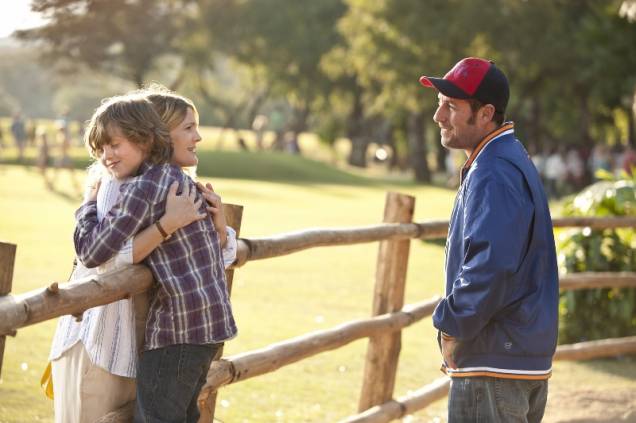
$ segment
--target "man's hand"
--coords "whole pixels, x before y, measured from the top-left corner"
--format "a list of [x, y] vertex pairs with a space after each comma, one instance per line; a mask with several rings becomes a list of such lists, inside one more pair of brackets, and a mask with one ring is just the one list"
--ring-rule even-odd
[[458, 369], [454, 359], [454, 354], [457, 347], [458, 343], [456, 339], [445, 334], [442, 334], [441, 339], [441, 347], [443, 358], [445, 362], [447, 367], [453, 369]]

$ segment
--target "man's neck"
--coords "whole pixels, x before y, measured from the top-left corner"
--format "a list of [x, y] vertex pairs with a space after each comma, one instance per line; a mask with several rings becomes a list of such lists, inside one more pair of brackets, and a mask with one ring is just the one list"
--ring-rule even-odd
[[474, 151], [484, 139], [491, 133], [500, 127], [499, 125], [492, 121], [489, 121], [476, 136], [476, 140], [474, 144], [468, 149], [464, 150], [468, 158], [472, 155]]

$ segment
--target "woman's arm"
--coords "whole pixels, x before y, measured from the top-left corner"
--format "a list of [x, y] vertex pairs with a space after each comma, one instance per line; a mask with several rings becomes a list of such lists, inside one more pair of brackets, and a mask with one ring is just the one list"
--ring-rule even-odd
[[[170, 187], [166, 200], [166, 209], [164, 214], [158, 221], [162, 229], [169, 235], [181, 228], [188, 225], [194, 221], [201, 220], [207, 217], [207, 213], [200, 213], [199, 209], [202, 203], [202, 199], [195, 201], [196, 190], [192, 189], [187, 194], [185, 191], [180, 195], [176, 194], [178, 182], [174, 182]], [[144, 259], [157, 247], [165, 240], [156, 223], [149, 226], [134, 237], [132, 243], [132, 263], [139, 263]]]

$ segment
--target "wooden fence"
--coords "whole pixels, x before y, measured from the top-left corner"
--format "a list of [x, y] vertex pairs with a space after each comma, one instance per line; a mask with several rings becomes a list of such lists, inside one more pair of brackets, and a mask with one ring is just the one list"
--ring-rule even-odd
[[[367, 353], [357, 414], [342, 421], [351, 422], [386, 422], [412, 413], [447, 395], [450, 379], [441, 378], [401, 398], [393, 399], [393, 392], [400, 349], [402, 329], [431, 315], [440, 298], [434, 298], [418, 303], [404, 306], [404, 292], [410, 240], [442, 238], [447, 234], [448, 221], [412, 223], [415, 201], [413, 197], [395, 193], [387, 193], [383, 223], [364, 227], [341, 229], [313, 229], [261, 239], [239, 239], [237, 259], [234, 268], [245, 265], [249, 261], [281, 256], [314, 247], [344, 245], [380, 241], [376, 272], [372, 317], [345, 323], [328, 330], [317, 331], [251, 351], [213, 361], [199, 399], [201, 422], [213, 422], [217, 391], [220, 387], [261, 375], [322, 352], [336, 349], [360, 338], [369, 338]], [[61, 285], [55, 282], [44, 288], [16, 296], [10, 295], [15, 245], [0, 243], [0, 371], [5, 335], [14, 335], [19, 328], [67, 314], [79, 315], [88, 308], [126, 298], [149, 289], [153, 283], [150, 271], [142, 265], [130, 266], [113, 272]], [[636, 336], [560, 346], [555, 354], [555, 360], [578, 360], [632, 353], [636, 352]], [[562, 290], [585, 289], [605, 287], [636, 287], [636, 273], [583, 273], [561, 277], [560, 284]], [[636, 217], [615, 218], [554, 218], [554, 227], [579, 227], [602, 228], [636, 227]], [[242, 207], [226, 205], [227, 222], [239, 231], [241, 225]], [[130, 405], [103, 418], [101, 422], [129, 421], [133, 409]], [[227, 276], [231, 290], [234, 269], [230, 269]]]

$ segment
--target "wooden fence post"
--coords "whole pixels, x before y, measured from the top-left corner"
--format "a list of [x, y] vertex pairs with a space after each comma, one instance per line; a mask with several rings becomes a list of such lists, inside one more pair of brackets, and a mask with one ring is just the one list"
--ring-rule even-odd
[[[0, 242], [0, 296], [4, 296], [10, 293], [12, 287], [12, 283], [16, 249], [16, 245], [2, 242]], [[6, 335], [0, 335], [0, 375], [1, 375]]]
[[[217, 392], [215, 391], [207, 391], [205, 392], [201, 392], [198, 401], [200, 416], [198, 423], [213, 423], [215, 411]], [[233, 228], [236, 232], [237, 239], [239, 236], [242, 221], [243, 207], [238, 205], [228, 204], [223, 204], [227, 225]], [[234, 269], [228, 269], [226, 272], [226, 278], [230, 295], [231, 295], [232, 286], [234, 273]], [[218, 360], [222, 357], [223, 351], [223, 347], [221, 347], [213, 360]]]
[[[401, 332], [398, 332], [372, 337], [369, 340], [364, 371], [363, 381], [358, 410], [363, 411], [376, 405], [382, 404], [390, 400], [393, 394], [398, 360], [401, 347]], [[404, 303], [404, 293], [410, 243], [410, 239], [380, 241], [376, 270], [376, 279], [372, 312], [373, 316], [401, 310]], [[386, 198], [383, 223], [408, 223], [412, 222], [415, 203], [415, 197], [389, 192]]]

